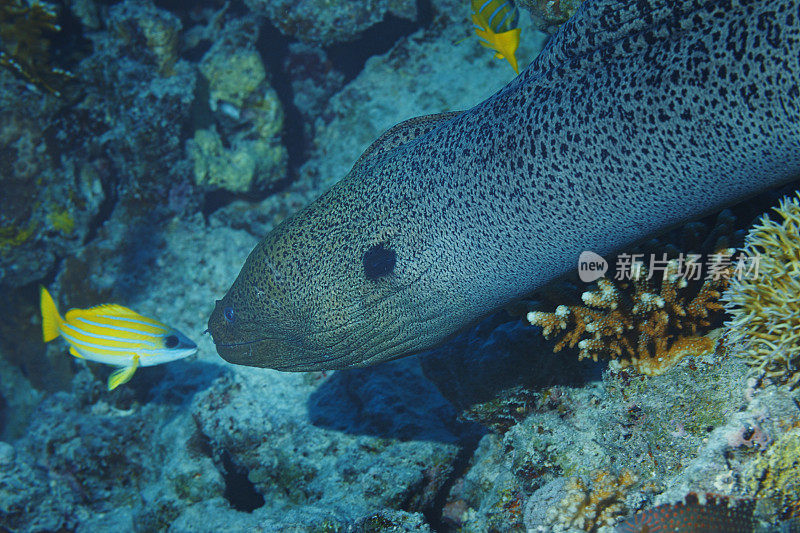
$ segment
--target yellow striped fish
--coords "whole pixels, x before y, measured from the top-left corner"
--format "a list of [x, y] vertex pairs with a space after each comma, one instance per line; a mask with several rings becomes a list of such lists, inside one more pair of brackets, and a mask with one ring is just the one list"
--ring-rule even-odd
[[472, 19], [475, 31], [480, 40], [480, 44], [497, 52], [495, 57], [499, 59], [506, 59], [517, 74], [519, 73], [515, 53], [519, 44], [521, 31], [518, 27], [519, 17], [518, 9], [511, 0], [471, 0], [472, 14]]
[[68, 342], [72, 356], [92, 361], [122, 367], [112, 373], [108, 380], [108, 391], [129, 381], [139, 366], [152, 366], [184, 358], [195, 353], [198, 349], [195, 343], [179, 331], [151, 318], [146, 317], [120, 305], [108, 304], [85, 309], [72, 309], [62, 318], [52, 297], [45, 288], [40, 287], [40, 298], [44, 342], [49, 342], [61, 336]]

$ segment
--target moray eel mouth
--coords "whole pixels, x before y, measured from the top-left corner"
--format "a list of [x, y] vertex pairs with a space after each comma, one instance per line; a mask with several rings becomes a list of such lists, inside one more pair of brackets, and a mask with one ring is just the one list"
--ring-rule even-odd
[[441, 305], [433, 306], [425, 312], [413, 313], [411, 317], [397, 316], [392, 312], [402, 308], [398, 299], [407, 296], [406, 292], [393, 293], [369, 304], [365, 302], [323, 311], [320, 305], [309, 306], [316, 311], [283, 304], [278, 308], [252, 307], [240, 294], [240, 285], [235, 283], [228, 295], [217, 302], [208, 324], [217, 352], [225, 360], [233, 364], [270, 368], [282, 371], [308, 371], [331, 370], [367, 366], [414, 352], [438, 340], [439, 330], [433, 329], [438, 338], [432, 340], [430, 332], [426, 333], [423, 326], [447, 316]]
[[283, 340], [272, 337], [263, 337], [251, 340], [239, 342], [215, 342], [215, 346], [218, 353], [223, 359], [230, 363], [249, 366], [267, 367], [283, 371], [307, 371], [316, 368], [310, 363], [306, 365], [295, 360], [289, 362], [288, 354], [297, 354], [297, 347]]
[[254, 346], [255, 344], [257, 350], [261, 349], [262, 343], [266, 343], [275, 340], [265, 336], [264, 338], [256, 339], [249, 341], [229, 343], [215, 343], [215, 346], [220, 356], [227, 361], [233, 363], [240, 364], [247, 359], [251, 359]]
[[[264, 337], [244, 342], [226, 343], [215, 343], [218, 354], [225, 360], [234, 364], [253, 366], [256, 359], [253, 354], [272, 354], [271, 359], [274, 361], [279, 360], [281, 354], [289, 353], [292, 348], [287, 346], [278, 339], [270, 337]], [[275, 369], [280, 370], [303, 370], [302, 368], [298, 368], [297, 364], [287, 364], [283, 365], [274, 362], [270, 366]]]
[[294, 332], [285, 332], [281, 334], [277, 331], [273, 331], [275, 323], [270, 327], [263, 326], [261, 321], [249, 317], [244, 313], [235, 314], [236, 306], [224, 299], [218, 301], [209, 320], [209, 327], [217, 352], [222, 358], [230, 363], [251, 366], [267, 366], [280, 370], [294, 370], [299, 366], [294, 354], [306, 352], [302, 348], [306, 343], [301, 335]]
[[[340, 369], [355, 366], [364, 366], [387, 350], [391, 350], [399, 344], [396, 331], [380, 329], [379, 324], [364, 325], [370, 323], [363, 313], [348, 314], [348, 320], [337, 327], [314, 325], [313, 320], [289, 320], [274, 314], [268, 321], [256, 316], [249, 316], [244, 309], [238, 316], [230, 311], [237, 306], [227, 298], [218, 301], [209, 321], [209, 329], [219, 356], [231, 363], [249, 366], [264, 367], [284, 371], [312, 371], [324, 369]], [[361, 333], [365, 330], [373, 334], [365, 338]]]

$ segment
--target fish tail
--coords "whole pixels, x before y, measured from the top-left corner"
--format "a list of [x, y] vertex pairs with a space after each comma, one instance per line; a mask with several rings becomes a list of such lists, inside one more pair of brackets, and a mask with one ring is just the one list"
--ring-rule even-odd
[[40, 301], [42, 320], [43, 338], [44, 342], [49, 342], [56, 338], [60, 335], [60, 328], [62, 320], [59, 313], [55, 302], [50, 294], [45, 287], [40, 286]]

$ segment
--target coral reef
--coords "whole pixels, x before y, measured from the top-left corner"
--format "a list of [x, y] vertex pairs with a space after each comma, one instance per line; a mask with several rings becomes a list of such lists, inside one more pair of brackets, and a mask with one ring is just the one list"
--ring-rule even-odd
[[[51, 127], [55, 150], [65, 152], [71, 164], [93, 164], [95, 174], [109, 194], [105, 217], [118, 208], [129, 211], [129, 215], [143, 214], [154, 219], [172, 217], [176, 212], [168, 203], [171, 191], [191, 183], [191, 164], [184, 151], [185, 139], [193, 119], [194, 103], [198, 86], [196, 65], [175, 57], [171, 43], [179, 38], [180, 22], [168, 11], [150, 4], [127, 1], [114, 6], [103, 21], [114, 31], [88, 33], [95, 51], [81, 62], [76, 73], [82, 80], [81, 89], [86, 95], [75, 104], [65, 109]], [[199, 193], [187, 205], [197, 210]]]
[[[632, 366], [646, 375], [657, 375], [664, 372], [687, 354], [700, 354], [714, 349], [714, 340], [699, 335], [711, 325], [711, 314], [723, 308], [717, 300], [728, 283], [728, 268], [705, 281], [691, 300], [682, 294], [689, 283], [682, 274], [678, 260], [670, 260], [665, 266], [660, 289], [655, 289], [650, 282], [647, 271], [641, 263], [634, 263], [631, 269], [631, 282], [617, 283], [602, 277], [597, 282], [598, 290], [584, 292], [582, 296], [585, 306], [558, 306], [554, 313], [532, 311], [526, 316], [532, 325], [541, 326], [543, 335], [548, 339], [561, 332], [563, 336], [554, 347], [554, 351], [579, 346], [579, 359], [607, 357], [614, 359], [623, 367]], [[716, 260], [723, 263], [725, 254], [717, 254]]]
[[696, 493], [689, 493], [684, 500], [675, 504], [665, 504], [640, 513], [620, 524], [616, 531], [620, 533], [651, 533], [673, 531], [723, 531], [733, 533], [749, 533], [755, 531], [755, 521], [753, 515], [755, 502], [751, 500], [735, 500], [722, 496], [706, 494], [702, 502]]
[[443, 518], [448, 524], [461, 531], [516, 531], [523, 527], [523, 505], [525, 493], [512, 472], [502, 468], [497, 468], [497, 464], [504, 462], [504, 449], [501, 438], [489, 433], [480, 442], [472, 455], [467, 473], [456, 481], [450, 490], [443, 511]]
[[[168, 36], [165, 42], [174, 42], [180, 23], [175, 16], [148, 3], [124, 2], [109, 9], [105, 23], [115, 31], [90, 32], [92, 51], [73, 68], [80, 81], [69, 85], [62, 100], [46, 94], [31, 95], [23, 83], [0, 71], [0, 176], [4, 192], [0, 199], [0, 284], [16, 287], [46, 277], [60, 258], [74, 254], [117, 205], [152, 216], [169, 211], [167, 200], [171, 189], [181, 187], [192, 174], [182, 146], [195, 88], [196, 70], [185, 61], [175, 60], [174, 48], [160, 59], [153, 51], [158, 48], [154, 35], [164, 31]], [[160, 74], [159, 65], [173, 63], [170, 76]], [[197, 194], [189, 204], [197, 205]]]
[[[633, 485], [624, 500], [628, 514], [646, 507], [662, 494], [668, 494], [673, 502], [691, 490], [714, 492], [735, 490], [727, 479], [737, 480], [745, 464], [758, 455], [758, 447], [732, 451], [728, 436], [742, 428], [759, 424], [764, 431], [774, 435], [776, 430], [771, 420], [791, 417], [796, 408], [788, 395], [759, 391], [752, 409], [740, 414], [747, 365], [737, 358], [726, 357], [724, 353], [711, 353], [696, 357], [686, 357], [670, 372], [653, 378], [627, 369], [606, 369], [602, 382], [580, 380], [572, 367], [574, 383], [535, 390], [520, 414], [521, 420], [501, 434], [484, 435], [472, 457], [468, 471], [452, 487], [447, 506], [455, 515], [453, 522], [468, 531], [486, 531], [510, 520], [504, 509], [503, 495], [521, 495], [525, 501], [525, 523], [533, 531], [547, 531], [548, 513], [567, 496], [566, 482], [575, 476], [589, 481], [594, 471], [617, 472], [627, 467], [644, 485]], [[471, 364], [468, 357], [454, 361], [464, 375], [481, 372], [481, 366]], [[534, 375], [550, 373], [550, 369], [537, 362], [527, 371]], [[502, 413], [519, 405], [519, 394], [508, 407], [495, 406]], [[591, 368], [599, 365], [583, 362], [582, 366]], [[582, 379], [595, 379], [593, 372]]]
[[223, 31], [223, 36], [206, 53], [200, 63], [200, 70], [208, 83], [209, 95], [208, 106], [214, 118], [214, 126], [195, 130], [194, 137], [188, 144], [188, 152], [194, 163], [195, 181], [197, 185], [222, 188], [232, 192], [240, 193], [264, 191], [286, 177], [288, 156], [280, 138], [283, 127], [283, 109], [275, 90], [269, 86], [264, 65], [253, 44], [258, 34], [246, 22], [232, 21]]
[[[88, 525], [100, 514], [122, 529], [131, 529], [134, 514], [141, 528], [158, 529], [170, 522], [180, 508], [200, 499], [222, 494], [225, 482], [209, 458], [201, 454], [196, 444], [192, 446], [193, 426], [189, 418], [166, 424], [164, 406], [154, 405], [121, 409], [101, 400], [89, 405], [86, 396], [59, 393], [46, 399], [39, 407], [33, 422], [23, 438], [15, 442], [13, 459], [0, 469], [0, 526], [16, 531], [96, 530], [105, 530]], [[85, 393], [97, 395], [99, 390], [92, 391], [83, 377], [81, 387]], [[154, 417], [164, 421], [157, 433], [152, 421]], [[165, 409], [174, 415], [177, 409], [173, 406]]]
[[[266, 71], [260, 56], [255, 47], [255, 41], [258, 36], [257, 30], [246, 23], [235, 21], [229, 23], [222, 31], [221, 37], [206, 53], [200, 61], [199, 68], [209, 85], [209, 105], [212, 111], [216, 111], [220, 105], [232, 105], [236, 110], [240, 110], [247, 100], [251, 98], [256, 90], [265, 88], [264, 84], [267, 78]], [[237, 111], [232, 110], [228, 112], [234, 115]], [[253, 36], [248, 32], [257, 32]], [[254, 95], [258, 98], [262, 95]]]
[[22, 79], [57, 96], [60, 96], [59, 86], [72, 77], [71, 73], [50, 63], [50, 42], [48, 36], [61, 30], [56, 22], [57, 16], [53, 6], [42, 2], [28, 2], [21, 0], [0, 0], [0, 66], [7, 69]]
[[[259, 513], [270, 516], [280, 509], [294, 508], [299, 513], [321, 513], [334, 523], [350, 520], [382, 508], [422, 511], [429, 505], [451, 470], [457, 451], [453, 434], [446, 429], [448, 412], [429, 385], [411, 386], [414, 363], [399, 362], [383, 368], [384, 374], [342, 373], [318, 384], [302, 375], [287, 376], [276, 372], [245, 371], [221, 380], [197, 398], [194, 417], [199, 429], [205, 436], [214, 457], [226, 457], [246, 474], [265, 502]], [[410, 397], [427, 396], [428, 415], [414, 409], [409, 415], [389, 417], [382, 404], [401, 405]], [[356, 399], [353, 403], [340, 401], [343, 390]], [[424, 424], [421, 415], [432, 420]], [[403, 388], [391, 383], [406, 383]]]
[[750, 493], [759, 498], [759, 504], [764, 504], [766, 514], [786, 520], [800, 518], [800, 426], [784, 434], [756, 461], [751, 464], [744, 474], [744, 483]]
[[382, 21], [387, 14], [413, 21], [417, 16], [416, 2], [408, 0], [370, 0], [362, 2], [319, 0], [282, 0], [278, 1], [258, 0], [245, 0], [245, 4], [256, 14], [265, 16], [283, 33], [306, 43], [327, 46], [339, 42], [356, 39], [362, 31]]
[[569, 19], [577, 10], [583, 0], [520, 0], [519, 5], [529, 10], [533, 18], [542, 30], [552, 34], [556, 31], [558, 27]]
[[111, 7], [110, 18], [113, 24], [111, 31], [127, 46], [131, 46], [135, 48], [143, 48], [149, 51], [161, 75], [167, 76], [174, 73], [174, 66], [177, 60], [179, 34], [182, 28], [181, 20], [170, 12], [156, 8], [151, 1], [135, 2], [127, 0]]
[[[105, 197], [105, 192], [91, 165], [84, 162], [64, 165], [59, 157], [55, 157], [48, 142], [48, 123], [54, 110], [55, 98], [44, 96], [30, 98], [30, 105], [20, 105], [19, 101], [29, 98], [24, 91], [15, 90], [12, 85], [19, 83], [13, 80], [5, 84], [0, 81], [0, 123], [0, 183], [4, 192], [0, 197], [0, 285], [17, 286], [43, 277], [58, 258], [77, 249], [88, 232], [92, 219]], [[71, 174], [75, 181], [65, 179], [63, 174]]]
[[[565, 485], [566, 496], [548, 513], [547, 519], [550, 530], [556, 532], [580, 530], [594, 532], [609, 531], [620, 519], [628, 514], [625, 500], [627, 493], [637, 480], [632, 472], [626, 470], [617, 475], [604, 471], [597, 471], [591, 474], [590, 483], [579, 477], [571, 478]], [[533, 524], [527, 524], [529, 528]]]
[[727, 329], [726, 342], [734, 348], [734, 352], [747, 360], [761, 375], [796, 388], [800, 383], [800, 304], [797, 299], [800, 289], [800, 210], [800, 195], [793, 198], [784, 198], [774, 210], [780, 220], [774, 220], [767, 215], [763, 216], [747, 235], [743, 251], [745, 256], [757, 260], [757, 275], [735, 277], [721, 299], [725, 302], [725, 310], [733, 317], [726, 324]]
[[[241, 3], [203, 3], [67, 0], [69, 26], [82, 24], [91, 49], [71, 55], [79, 82], [66, 84], [59, 99], [0, 68], [0, 310], [0, 529], [20, 532], [136, 530], [393, 531], [521, 531], [529, 524], [571, 524], [601, 528], [627, 514], [697, 491], [756, 492], [764, 514], [794, 515], [796, 437], [781, 438], [798, 416], [791, 389], [747, 382], [745, 361], [717, 352], [685, 357], [667, 374], [651, 377], [627, 369], [557, 357], [529, 323], [497, 314], [432, 353], [363, 370], [294, 374], [231, 366], [218, 359], [209, 336], [202, 334], [213, 300], [225, 291], [258, 238], [346, 173], [363, 149], [386, 128], [413, 115], [467, 108], [507, 83], [512, 73], [481, 53], [473, 38], [455, 46], [452, 41], [469, 32], [466, 7], [450, 0], [432, 1], [432, 23], [346, 76], [334, 49], [287, 42]], [[201, 347], [195, 360], [143, 369], [131, 387], [109, 394], [102, 385], [111, 369], [70, 357], [61, 346], [44, 350], [34, 301], [36, 282], [44, 280], [78, 308], [113, 300], [161, 318], [189, 334]], [[284, 12], [259, 0], [248, 5], [307, 42], [356, 38], [388, 12], [413, 14], [414, 3], [368, 2], [369, 6], [300, 1]], [[298, 148], [299, 178], [282, 191], [290, 123], [300, 115], [309, 144]], [[544, 40], [524, 16], [521, 64], [534, 57]], [[688, 286], [673, 299], [689, 310]], [[235, 196], [217, 190], [233, 191], [238, 200], [218, 210], [216, 202]], [[695, 335], [688, 323], [674, 337]], [[661, 288], [645, 290], [666, 301]], [[543, 7], [567, 9], [564, 0]], [[278, 190], [256, 204], [251, 198]]]

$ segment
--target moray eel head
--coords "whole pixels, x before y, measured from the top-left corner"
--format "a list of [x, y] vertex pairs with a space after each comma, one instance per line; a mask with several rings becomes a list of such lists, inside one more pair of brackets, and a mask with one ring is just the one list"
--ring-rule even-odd
[[[286, 243], [288, 235], [279, 230], [270, 234], [249, 256], [238, 277], [225, 296], [217, 302], [208, 324], [219, 355], [229, 362], [243, 365], [276, 368], [282, 370], [309, 370], [325, 358], [321, 345], [315, 345], [315, 338], [319, 340], [320, 335], [316, 332], [321, 326], [323, 311], [314, 314], [314, 296], [313, 285], [305, 287], [294, 277], [296, 268], [302, 264], [293, 262], [281, 250], [281, 243]], [[307, 271], [310, 280], [319, 277]], [[310, 270], [313, 266], [306, 263], [303, 267]]]
[[454, 318], [443, 309], [453, 299], [444, 297], [432, 299], [437, 290], [424, 287], [430, 274], [423, 232], [400, 231], [406, 223], [394, 217], [411, 215], [396, 203], [386, 197], [387, 189], [375, 178], [367, 182], [348, 177], [321, 198], [271, 231], [251, 253], [227, 294], [217, 302], [208, 324], [219, 355], [231, 363], [290, 371], [330, 370], [354, 366], [365, 366], [414, 353], [441, 341], [455, 329]]

